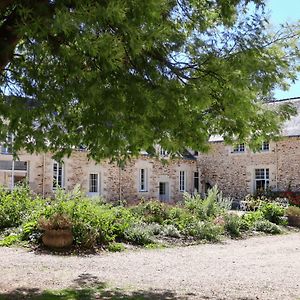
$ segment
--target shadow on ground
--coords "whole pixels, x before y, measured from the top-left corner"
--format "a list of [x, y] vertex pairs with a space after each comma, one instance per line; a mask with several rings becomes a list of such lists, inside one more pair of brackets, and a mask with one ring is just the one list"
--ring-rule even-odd
[[191, 293], [183, 296], [170, 291], [142, 290], [131, 291], [117, 288], [109, 288], [107, 284], [98, 281], [97, 277], [87, 273], [83, 273], [78, 278], [74, 280], [74, 284], [71, 288], [60, 290], [48, 290], [44, 291], [34, 288], [18, 288], [12, 291], [5, 293], [0, 293], [0, 300], [19, 300], [23, 299], [42, 300], [84, 300], [100, 299], [102, 300], [111, 299], [120, 300], [118, 299], [131, 300], [149, 299], [157, 300], [161, 299], [163, 300], [174, 299], [178, 300], [189, 299], [195, 295]]
[[178, 296], [172, 292], [168, 291], [154, 291], [148, 290], [146, 291], [140, 290], [132, 292], [116, 289], [110, 290], [104, 287], [106, 285], [98, 285], [92, 288], [72, 289], [68, 289], [56, 291], [42, 291], [34, 289], [27, 289], [23, 288], [17, 289], [9, 293], [0, 293], [0, 300], [18, 300], [22, 299], [45, 300], [78, 300], [107, 299], [115, 299], [117, 300], [122, 299], [126, 300], [151, 299], [156, 300], [163, 299], [161, 300], [174, 299], [178, 300], [185, 299], [189, 299], [188, 295], [184, 296]]
[[[196, 300], [223, 300], [229, 298], [225, 298], [221, 295], [208, 296], [191, 293], [182, 294], [178, 294], [173, 291], [167, 290], [129, 290], [109, 287], [106, 283], [100, 282], [96, 276], [88, 273], [83, 273], [76, 278], [73, 284], [70, 288], [61, 290], [47, 290], [43, 291], [35, 288], [18, 288], [6, 293], [0, 293], [0, 300], [19, 300], [23, 299], [27, 300], [80, 300], [110, 300], [108, 299], [117, 300], [145, 300], [143, 299], [152, 300], [186, 300], [191, 299]], [[230, 300], [255, 300], [258, 298], [235, 298]]]

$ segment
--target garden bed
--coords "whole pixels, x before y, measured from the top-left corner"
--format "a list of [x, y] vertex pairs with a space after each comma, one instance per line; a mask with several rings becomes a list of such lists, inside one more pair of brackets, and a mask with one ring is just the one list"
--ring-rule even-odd
[[261, 201], [260, 207], [255, 211], [240, 214], [229, 210], [231, 206], [231, 199], [226, 198], [215, 188], [210, 190], [207, 197], [203, 199], [198, 195], [192, 196], [186, 193], [181, 203], [171, 205], [157, 201], [142, 201], [133, 205], [114, 205], [110, 203], [106, 203], [100, 198], [92, 199], [86, 197], [77, 189], [69, 193], [58, 189], [55, 199], [42, 199], [35, 195], [31, 195], [27, 187], [18, 187], [11, 193], [0, 189], [0, 229], [2, 233], [0, 239], [0, 245], [26, 244], [37, 249], [43, 249], [43, 235], [50, 230], [71, 230], [73, 242], [71, 251], [86, 251], [103, 249], [115, 252], [134, 247], [144, 247], [148, 248], [191, 245], [208, 242], [218, 242], [226, 238], [241, 238], [251, 235], [255, 232], [263, 232], [269, 234], [278, 234], [282, 232], [286, 222], [283, 217], [285, 208], [276, 203]]

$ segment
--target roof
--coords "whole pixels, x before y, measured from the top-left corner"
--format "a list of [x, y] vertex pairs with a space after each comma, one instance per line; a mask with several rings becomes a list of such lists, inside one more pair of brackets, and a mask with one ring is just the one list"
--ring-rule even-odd
[[292, 117], [292, 118], [284, 123], [282, 130], [282, 135], [285, 136], [300, 136], [300, 98], [291, 98], [287, 99], [284, 99], [279, 101], [278, 104], [285, 103], [292, 103], [297, 110], [297, 115]]
[[[282, 129], [282, 136], [287, 136], [285, 137], [294, 136], [300, 136], [300, 97], [296, 97], [294, 98], [290, 98], [271, 101], [267, 104], [270, 105], [280, 105], [284, 103], [289, 103], [293, 104], [297, 111], [298, 112], [296, 116], [294, 116], [289, 120], [284, 123]], [[223, 141], [223, 137], [219, 135], [215, 135], [210, 137], [209, 142], [221, 142]]]

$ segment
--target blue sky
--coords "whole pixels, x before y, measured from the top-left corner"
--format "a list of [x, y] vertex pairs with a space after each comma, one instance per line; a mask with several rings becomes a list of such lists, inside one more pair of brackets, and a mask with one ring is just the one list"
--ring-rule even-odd
[[[281, 23], [292, 22], [294, 23], [300, 20], [300, 0], [266, 0], [267, 8], [270, 12], [270, 15], [272, 24], [277, 25]], [[276, 90], [275, 93], [275, 98], [278, 99], [297, 97], [300, 97], [300, 73], [298, 76], [298, 80], [294, 85], [293, 83], [288, 91], [284, 91]]]

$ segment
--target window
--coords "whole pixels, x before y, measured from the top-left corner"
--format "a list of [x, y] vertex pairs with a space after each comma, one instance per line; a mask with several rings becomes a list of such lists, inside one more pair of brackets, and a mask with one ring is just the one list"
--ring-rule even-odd
[[243, 143], [241, 144], [239, 144], [234, 147], [232, 152], [235, 153], [240, 153], [245, 152], [245, 144]]
[[269, 142], [263, 142], [261, 146], [261, 150], [260, 148], [261, 151], [266, 151], [266, 152], [270, 150], [269, 147], [270, 149], [269, 144]]
[[199, 193], [199, 172], [194, 172], [194, 191], [197, 193]]
[[269, 187], [269, 168], [265, 169], [261, 168], [263, 169], [255, 169], [255, 191], [264, 191], [268, 189]]
[[194, 151], [194, 156], [198, 156], [199, 154], [199, 152], [198, 151]]
[[139, 191], [144, 192], [148, 191], [148, 183], [147, 185], [148, 178], [147, 169], [143, 168], [139, 170]]
[[19, 171], [27, 171], [27, 161], [14, 161], [14, 166], [12, 162], [13, 161], [0, 160], [0, 170], [12, 170], [14, 167], [14, 170]]
[[161, 156], [163, 157], [168, 156], [168, 152], [164, 149], [161, 147], [160, 148], [160, 153], [159, 151], [160, 155]]
[[1, 154], [12, 154], [12, 145], [13, 141], [12, 134], [9, 134], [6, 139], [4, 143], [2, 144], [1, 145]]
[[6, 147], [3, 143], [1, 146], [1, 154], [11, 154], [11, 147], [7, 146]]
[[91, 173], [90, 175], [89, 173], [89, 192], [92, 193], [99, 193], [99, 174], [95, 173]]
[[59, 187], [61, 187], [61, 189], [64, 185], [63, 178], [63, 167], [62, 163], [54, 162], [53, 165], [53, 190], [55, 190]]
[[186, 184], [185, 171], [180, 171], [179, 178], [179, 190], [182, 191], [182, 192], [186, 190]]
[[159, 185], [159, 195], [165, 195], [166, 193], [166, 183], [164, 182], [160, 182]]

